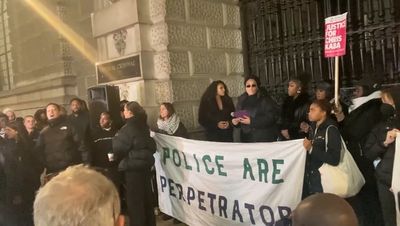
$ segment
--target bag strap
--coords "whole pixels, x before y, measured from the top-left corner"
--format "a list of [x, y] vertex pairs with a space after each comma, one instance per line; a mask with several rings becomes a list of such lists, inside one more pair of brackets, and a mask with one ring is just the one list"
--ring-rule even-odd
[[329, 128], [333, 127], [337, 128], [337, 127], [333, 125], [329, 125], [326, 130], [325, 137], [325, 149], [327, 153], [328, 149], [328, 136], [329, 138], [328, 134]]
[[[342, 137], [343, 136], [339, 136], [341, 137], [341, 147], [340, 162], [343, 160], [344, 154], [344, 153], [347, 149], [346, 150], [346, 145]], [[329, 125], [327, 129], [326, 128], [325, 141], [325, 149], [327, 153], [328, 150], [328, 131], [330, 127], [333, 127], [338, 129], [337, 127], [333, 125]]]

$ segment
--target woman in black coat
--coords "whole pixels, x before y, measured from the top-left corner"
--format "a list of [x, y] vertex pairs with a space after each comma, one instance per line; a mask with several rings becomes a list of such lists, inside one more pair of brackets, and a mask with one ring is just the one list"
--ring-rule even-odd
[[309, 139], [306, 138], [303, 143], [306, 150], [308, 151], [304, 181], [303, 198], [316, 193], [323, 193], [323, 191], [319, 169], [324, 163], [334, 166], [338, 165], [340, 161], [342, 143], [340, 133], [335, 121], [330, 118], [331, 107], [329, 102], [322, 100], [315, 100], [310, 107], [309, 118], [311, 122], [311, 127]]
[[259, 88], [260, 86], [260, 81], [258, 77], [250, 76], [246, 78], [244, 83], [247, 91], [239, 97], [238, 103], [236, 109], [238, 111], [242, 111], [242, 113], [238, 116], [232, 119], [232, 124], [235, 126], [240, 128], [241, 134], [240, 133], [241, 142], [272, 142], [277, 140], [278, 132], [277, 119], [279, 118], [278, 114], [278, 106], [268, 95], [262, 94]]
[[157, 132], [169, 135], [174, 136], [185, 138], [189, 138], [189, 135], [187, 130], [183, 123], [181, 121], [179, 117], [175, 112], [175, 110], [172, 104], [170, 103], [165, 102], [160, 105], [160, 115], [157, 121], [157, 125], [156, 132]]
[[40, 182], [39, 178], [40, 172], [39, 164], [36, 162], [31, 149], [34, 146], [27, 136], [22, 125], [15, 121], [8, 123], [5, 129], [6, 139], [1, 138], [0, 145], [0, 153], [1, 165], [4, 183], [1, 196], [4, 200], [0, 200], [6, 208], [2, 214], [5, 214], [4, 221], [5, 219], [4, 225], [11, 225], [15, 226], [24, 225], [33, 225], [33, 210], [32, 208], [35, 195], [35, 191], [39, 188]]
[[384, 120], [373, 129], [367, 140], [365, 145], [366, 155], [370, 160], [379, 162], [376, 167], [376, 174], [379, 197], [384, 220], [386, 226], [396, 226], [396, 211], [394, 195], [390, 189], [392, 185], [393, 168], [395, 152], [396, 151], [395, 144], [396, 135], [399, 131], [400, 127], [400, 87], [394, 87], [382, 92], [382, 101], [381, 110]]
[[288, 84], [288, 95], [284, 102], [282, 106], [281, 119], [281, 136], [286, 140], [300, 139], [308, 136], [308, 118], [307, 114], [309, 109], [310, 103], [310, 98], [306, 91], [304, 82], [299, 79], [291, 79]]
[[155, 226], [154, 205], [154, 197], [151, 184], [151, 169], [155, 162], [153, 155], [156, 150], [156, 146], [155, 142], [150, 136], [150, 130], [147, 124], [147, 115], [144, 109], [136, 102], [128, 102], [124, 108], [124, 116], [127, 122], [113, 138], [113, 147], [114, 157], [117, 161], [121, 160], [119, 166], [119, 170], [123, 171], [125, 175], [126, 185], [126, 190], [128, 213], [130, 220], [130, 226]]
[[231, 113], [235, 111], [235, 108], [231, 97], [229, 96], [227, 87], [224, 82], [219, 80], [211, 83], [203, 95], [200, 102], [199, 113], [199, 123], [205, 128], [206, 132], [206, 137], [208, 141], [225, 142], [233, 142], [233, 127], [231, 123], [232, 118]]
[[376, 182], [373, 162], [365, 156], [366, 149], [365, 145], [369, 135], [372, 130], [378, 123], [382, 121], [382, 116], [380, 109], [382, 103], [381, 98], [380, 84], [374, 79], [366, 77], [357, 83], [353, 95], [352, 103], [348, 109], [347, 115], [342, 106], [335, 109], [335, 115], [339, 123], [339, 128], [346, 143], [348, 149], [365, 179], [365, 184], [361, 190], [356, 196], [348, 200], [355, 210], [360, 222], [363, 226], [369, 226], [382, 225], [383, 221], [378, 194], [378, 190]]

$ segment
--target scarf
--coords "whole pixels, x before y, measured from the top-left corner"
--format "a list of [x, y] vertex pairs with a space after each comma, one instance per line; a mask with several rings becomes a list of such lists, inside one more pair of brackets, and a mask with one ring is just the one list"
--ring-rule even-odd
[[352, 100], [353, 104], [349, 107], [349, 113], [355, 110], [364, 104], [370, 101], [371, 100], [376, 99], [380, 99], [381, 97], [381, 91], [376, 91], [368, 96], [356, 98]]
[[158, 128], [159, 129], [166, 132], [167, 134], [172, 135], [178, 130], [180, 124], [180, 120], [178, 116], [175, 114], [174, 114], [171, 116], [166, 120], [164, 120], [160, 118], [157, 120], [157, 124]]

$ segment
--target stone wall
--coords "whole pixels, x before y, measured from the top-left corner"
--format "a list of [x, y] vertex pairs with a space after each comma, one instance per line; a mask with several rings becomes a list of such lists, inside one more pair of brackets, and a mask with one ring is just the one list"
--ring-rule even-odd
[[[151, 124], [155, 122], [158, 112], [158, 107], [161, 102], [173, 102], [184, 123], [191, 131], [200, 130], [197, 120], [197, 114], [200, 97], [212, 80], [220, 79], [226, 82], [233, 97], [238, 96], [243, 90], [242, 83], [243, 67], [242, 46], [238, 0], [120, 0], [112, 3], [102, 0], [66, 0], [62, 1], [42, 0], [48, 9], [64, 20], [89, 46], [93, 46], [97, 51], [97, 62], [105, 62], [140, 54], [142, 77], [109, 83], [119, 86], [122, 99], [139, 101], [148, 110]], [[75, 95], [85, 99], [87, 87], [98, 85], [95, 74], [95, 62], [88, 61], [59, 34], [22, 1], [9, 1], [10, 29], [12, 48], [12, 58], [14, 73], [14, 88], [10, 91], [0, 93], [0, 108], [9, 107], [16, 109], [20, 114], [30, 114], [50, 101], [65, 104]], [[122, 51], [115, 47], [114, 35], [119, 32], [126, 34], [125, 41], [126, 46]]]
[[158, 54], [156, 61], [157, 73], [161, 75], [169, 75], [157, 82], [157, 101], [162, 102], [166, 101], [173, 102], [178, 113], [187, 127], [191, 130], [196, 130], [200, 129], [197, 121], [199, 101], [206, 87], [214, 80], [223, 80], [227, 84], [231, 96], [236, 97], [243, 92], [242, 77], [244, 71], [243, 66], [242, 43], [240, 25], [240, 12], [237, 0], [149, 0], [158, 8], [152, 11], [160, 15], [155, 34], [167, 34], [166, 52]]
[[[66, 105], [72, 97], [79, 96], [86, 99], [86, 87], [96, 84], [93, 80], [95, 71], [93, 63], [84, 58], [80, 52], [76, 50], [52, 27], [23, 1], [7, 1], [7, 5], [11, 48], [11, 56], [13, 75], [13, 85], [10, 90], [0, 92], [0, 109], [10, 107], [16, 110], [19, 115], [33, 114], [35, 110], [44, 106], [50, 102], [54, 102]], [[94, 46], [91, 29], [90, 13], [93, 11], [93, 1], [84, 1], [76, 0], [60, 1], [45, 0], [40, 1], [52, 14], [61, 19], [73, 30], [77, 32], [89, 45]]]
[[[197, 120], [197, 114], [200, 97], [212, 80], [220, 79], [225, 81], [229, 87], [232, 96], [238, 96], [242, 91], [243, 64], [239, 6], [237, 0], [120, 0], [110, 5], [104, 6], [100, 1], [97, 5], [104, 7], [93, 14], [93, 31], [98, 44], [99, 61], [106, 61], [121, 58], [125, 56], [139, 54], [141, 59], [142, 76], [138, 78], [112, 82], [110, 83], [119, 86], [122, 99], [135, 100], [145, 106], [149, 114], [149, 123], [154, 125], [158, 112], [158, 105], [163, 102], [173, 102], [178, 113], [189, 130], [195, 131], [200, 129]], [[126, 32], [126, 48], [124, 53], [116, 53], [111, 35], [123, 28]], [[117, 13], [122, 15], [110, 18]]]

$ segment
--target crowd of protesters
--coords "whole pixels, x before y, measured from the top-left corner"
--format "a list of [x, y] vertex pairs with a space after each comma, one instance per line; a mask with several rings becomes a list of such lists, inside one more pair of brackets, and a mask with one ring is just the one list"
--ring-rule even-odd
[[[319, 168], [324, 164], [335, 166], [341, 161], [342, 137], [364, 177], [366, 182], [359, 194], [347, 200], [357, 215], [360, 225], [389, 226], [396, 226], [396, 212], [394, 195], [391, 190], [396, 135], [400, 128], [400, 87], [396, 86], [384, 89], [372, 78], [363, 79], [356, 84], [351, 103], [342, 98], [337, 106], [333, 103], [333, 88], [329, 82], [317, 83], [313, 92], [309, 92], [308, 81], [303, 77], [288, 80], [287, 94], [280, 106], [261, 85], [259, 77], [249, 76], [244, 79], [244, 93], [238, 97], [236, 106], [230, 96], [226, 84], [221, 80], [212, 82], [201, 97], [198, 122], [204, 127], [206, 140], [216, 142], [269, 142], [302, 139], [307, 156], [303, 193], [304, 198], [323, 192]], [[59, 104], [50, 103], [43, 109], [38, 110], [34, 115], [19, 117], [10, 109], [5, 109], [0, 115], [0, 225], [33, 225], [32, 208], [36, 190], [71, 165], [86, 164], [100, 171], [110, 179], [118, 190], [121, 200], [122, 212], [129, 216], [129, 223], [133, 226], [155, 226], [154, 208], [157, 204], [154, 174], [154, 154], [157, 146], [150, 135], [150, 130], [177, 137], [189, 138], [188, 132], [171, 103], [161, 103], [158, 120], [149, 127], [147, 115], [143, 107], [137, 102], [121, 101], [120, 110], [122, 120], [113, 119], [109, 112], [102, 112], [97, 125], [91, 125], [89, 110], [83, 99], [75, 98], [70, 101], [69, 111]], [[170, 216], [165, 215], [162, 219], [169, 220]], [[113, 122], [123, 121], [122, 125]], [[173, 223], [181, 223], [175, 219]]]

